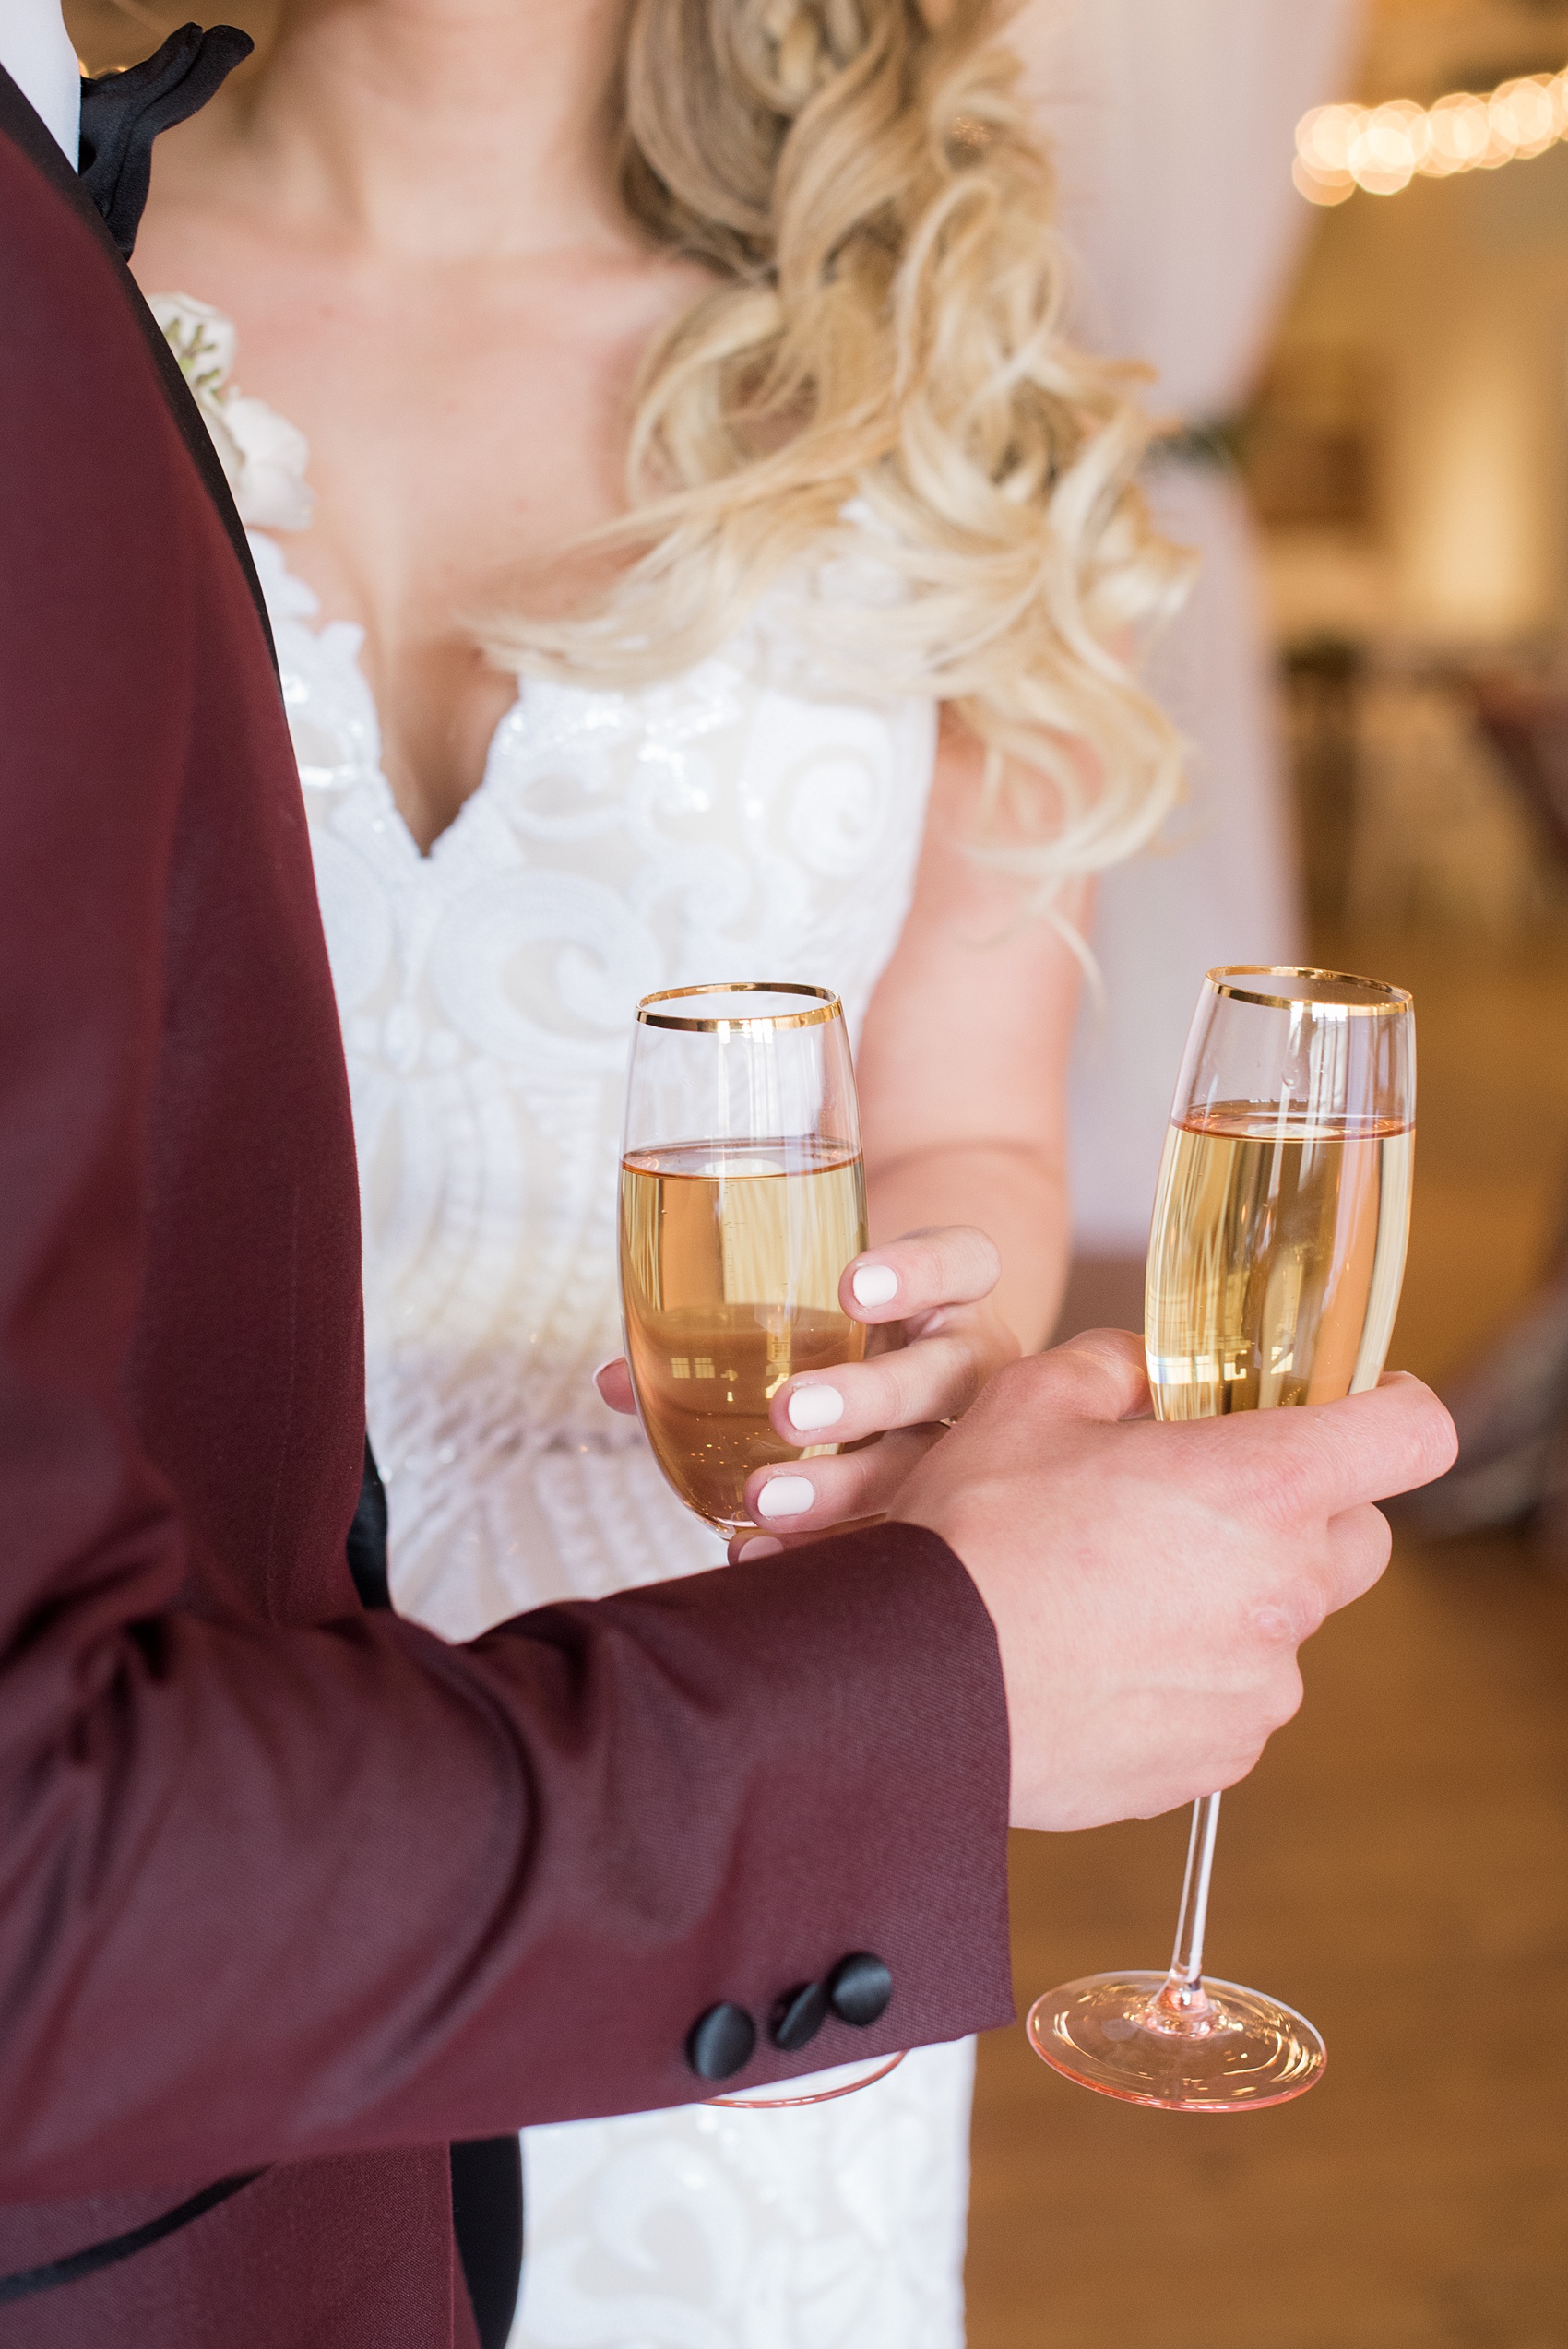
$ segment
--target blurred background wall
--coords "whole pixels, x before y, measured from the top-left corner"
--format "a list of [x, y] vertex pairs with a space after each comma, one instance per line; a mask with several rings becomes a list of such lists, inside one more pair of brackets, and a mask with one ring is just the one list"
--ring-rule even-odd
[[1327, 99], [1415, 101], [1560, 68], [1568, 57], [1568, 6], [1544, 0], [1030, 0], [1018, 29], [1062, 175], [1064, 228], [1078, 261], [1080, 329], [1097, 347], [1140, 358], [1156, 371], [1150, 400], [1173, 434], [1147, 483], [1161, 522], [1202, 558], [1192, 603], [1154, 651], [1150, 676], [1193, 743], [1188, 802], [1156, 850], [1106, 882], [1096, 930], [1107, 1002], [1086, 1009], [1075, 1074], [1075, 1195], [1084, 1257], [1068, 1319], [1130, 1316], [1170, 1085], [1197, 979], [1215, 960], [1293, 959], [1358, 912], [1497, 935], [1555, 918], [1562, 890], [1552, 824], [1503, 757], [1480, 706], [1487, 687], [1556, 671], [1568, 596], [1568, 146], [1498, 167], [1314, 205], [1289, 177], [1297, 119]]
[[1077, 331], [1094, 349], [1133, 356], [1154, 371], [1148, 397], [1165, 433], [1146, 486], [1160, 526], [1200, 558], [1190, 601], [1154, 648], [1149, 680], [1191, 742], [1187, 802], [1153, 853], [1108, 876], [1100, 890], [1094, 938], [1105, 999], [1087, 1005], [1078, 1042], [1074, 1109], [1074, 1197], [1080, 1249], [1094, 1258], [1142, 1257], [1174, 1072], [1203, 971], [1220, 960], [1292, 961], [1302, 951], [1295, 862], [1253, 525], [1227, 438], [1254, 390], [1311, 224], [1308, 210], [1277, 166], [1304, 109], [1336, 93], [1348, 69], [1359, 0], [1295, 0], [1287, 7], [1242, 0], [1099, 0], [1070, 7], [1036, 0], [1017, 22], [1033, 88], [1057, 153], [1063, 231], [1077, 266]]

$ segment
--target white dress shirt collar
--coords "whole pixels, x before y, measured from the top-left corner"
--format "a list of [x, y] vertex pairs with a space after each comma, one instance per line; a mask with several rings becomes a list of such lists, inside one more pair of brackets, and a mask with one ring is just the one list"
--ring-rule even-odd
[[79, 167], [80, 77], [78, 63], [56, 0], [0, 0], [0, 62], [57, 140], [73, 170]]

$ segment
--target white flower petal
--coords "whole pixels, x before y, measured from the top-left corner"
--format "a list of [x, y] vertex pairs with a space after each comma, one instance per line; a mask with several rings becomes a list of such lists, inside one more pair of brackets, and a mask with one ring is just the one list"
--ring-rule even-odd
[[308, 442], [300, 431], [260, 401], [231, 393], [221, 403], [222, 422], [241, 456], [241, 471], [233, 485], [240, 516], [249, 528], [297, 529], [308, 528], [314, 514], [314, 497], [305, 480], [309, 458]]
[[207, 394], [200, 386], [194, 386], [197, 403], [231, 490], [237, 501], [244, 469], [244, 456], [227, 425], [223, 400]]

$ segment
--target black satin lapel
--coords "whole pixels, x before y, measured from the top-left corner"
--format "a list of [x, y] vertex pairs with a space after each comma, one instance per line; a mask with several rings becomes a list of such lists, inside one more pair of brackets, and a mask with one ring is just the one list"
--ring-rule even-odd
[[0, 132], [25, 156], [73, 209], [101, 247], [147, 346], [172, 418], [227, 532], [252, 597], [274, 668], [278, 665], [267, 608], [241, 519], [205, 422], [167, 342], [98, 210], [71, 169], [57, 141], [9, 75], [0, 66]]

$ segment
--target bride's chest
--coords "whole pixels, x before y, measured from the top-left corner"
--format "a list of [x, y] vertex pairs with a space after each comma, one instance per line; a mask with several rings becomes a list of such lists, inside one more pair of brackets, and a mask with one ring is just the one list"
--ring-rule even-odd
[[308, 442], [315, 509], [311, 530], [290, 547], [291, 566], [314, 588], [325, 613], [354, 620], [366, 631], [362, 658], [379, 705], [389, 751], [405, 732], [416, 759], [421, 737], [450, 732], [466, 697], [481, 702], [495, 678], [472, 677], [477, 631], [500, 611], [553, 618], [573, 608], [604, 571], [576, 551], [581, 540], [624, 510], [624, 435], [632, 351], [563, 335], [558, 321], [513, 302], [504, 321], [469, 319], [460, 341], [458, 319], [321, 318], [308, 335], [259, 332], [247, 317], [243, 353], [244, 387], [300, 429]]
[[322, 909], [351, 1062], [409, 1074], [484, 1067], [523, 1084], [621, 1069], [636, 1001], [656, 988], [729, 977], [790, 976], [837, 987], [857, 1024], [902, 925], [912, 889], [934, 755], [934, 709], [924, 702], [809, 692], [785, 672], [760, 623], [712, 658], [659, 684], [623, 693], [529, 680], [493, 733], [481, 782], [449, 828], [422, 857], [400, 816], [381, 765], [378, 714], [352, 627], [315, 626], [309, 592], [288, 574], [274, 540], [255, 540], [270, 604], [312, 830]]
[[478, 652], [477, 632], [499, 611], [553, 617], [579, 603], [597, 583], [595, 564], [577, 552], [582, 537], [622, 512], [631, 386], [639, 353], [686, 278], [669, 265], [601, 253], [545, 254], [519, 259], [400, 260], [395, 268], [283, 245], [277, 252], [211, 227], [194, 254], [154, 207], [140, 261], [148, 289], [189, 285], [243, 325], [243, 347], [233, 355], [243, 393], [298, 431], [308, 444], [315, 518], [290, 558], [327, 614], [362, 627], [361, 661], [380, 711], [383, 765], [408, 825], [426, 846], [445, 828], [476, 784], [508, 689]]

